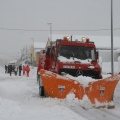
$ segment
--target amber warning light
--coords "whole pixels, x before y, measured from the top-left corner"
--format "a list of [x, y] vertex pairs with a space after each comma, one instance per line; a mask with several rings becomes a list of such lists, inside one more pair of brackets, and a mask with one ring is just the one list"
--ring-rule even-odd
[[69, 36], [66, 36], [62, 39], [65, 41], [69, 41]]
[[81, 40], [82, 38], [82, 42], [90, 43], [89, 42], [89, 38], [82, 37]]

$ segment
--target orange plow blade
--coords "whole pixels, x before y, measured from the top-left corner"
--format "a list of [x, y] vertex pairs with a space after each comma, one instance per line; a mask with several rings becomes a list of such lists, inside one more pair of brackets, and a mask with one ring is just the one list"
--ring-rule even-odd
[[[40, 72], [41, 79], [44, 87], [44, 91], [46, 96], [61, 98], [66, 98], [66, 95], [70, 93], [74, 93], [76, 98], [79, 98], [77, 99], [82, 100], [85, 94], [86, 96], [87, 94], [88, 98], [93, 105], [96, 105], [96, 102], [102, 104], [101, 106], [105, 105], [104, 104], [101, 103], [109, 103], [113, 101], [113, 96], [115, 88], [117, 84], [120, 79], [120, 73], [113, 76], [111, 76], [107, 78], [98, 80], [98, 81], [93, 82], [89, 82], [87, 86], [88, 87], [83, 87], [82, 83], [78, 82], [77, 80], [73, 80], [73, 77], [72, 79], [68, 77], [60, 75], [57, 74], [52, 72], [41, 69]], [[111, 106], [113, 105], [107, 104]]]
[[116, 74], [118, 75], [111, 76], [107, 78], [99, 80], [94, 82], [91, 82], [87, 85], [89, 86], [85, 88], [85, 92], [88, 97], [93, 105], [94, 103], [95, 105], [96, 100], [100, 103], [111, 103], [109, 102], [113, 101], [113, 96], [115, 88], [117, 84], [120, 79], [120, 74]]
[[84, 90], [81, 84], [78, 82], [67, 77], [62, 76], [52, 72], [43, 70], [42, 68], [40, 71], [41, 78], [43, 83], [45, 94], [47, 96], [61, 98], [66, 98], [66, 95], [70, 93], [74, 93], [76, 97], [76, 98], [81, 99], [82, 99], [84, 94]]

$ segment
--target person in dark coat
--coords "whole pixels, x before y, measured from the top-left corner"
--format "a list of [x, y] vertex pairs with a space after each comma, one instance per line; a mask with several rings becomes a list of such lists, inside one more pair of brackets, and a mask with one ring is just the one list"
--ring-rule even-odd
[[8, 65], [8, 71], [11, 77], [12, 69], [12, 65]]
[[23, 74], [24, 76], [25, 74], [25, 70], [26, 72], [24, 64], [22, 68]]
[[40, 78], [40, 70], [42, 69], [42, 65], [41, 64], [43, 63], [39, 62], [37, 70], [37, 84]]
[[22, 65], [19, 65], [19, 76], [21, 76]]
[[6, 65], [5, 65], [5, 72], [6, 74], [8, 70], [8, 66]]
[[15, 76], [17, 76], [18, 67], [16, 65], [14, 70]]

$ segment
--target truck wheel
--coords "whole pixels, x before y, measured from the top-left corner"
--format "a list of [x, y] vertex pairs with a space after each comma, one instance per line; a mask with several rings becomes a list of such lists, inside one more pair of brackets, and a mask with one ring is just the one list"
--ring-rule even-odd
[[44, 86], [40, 86], [40, 79], [39, 82], [39, 94], [40, 96], [44, 96]]
[[37, 75], [37, 84], [40, 80], [40, 75]]
[[43, 86], [39, 86], [39, 95], [43, 97], [44, 95], [44, 87]]

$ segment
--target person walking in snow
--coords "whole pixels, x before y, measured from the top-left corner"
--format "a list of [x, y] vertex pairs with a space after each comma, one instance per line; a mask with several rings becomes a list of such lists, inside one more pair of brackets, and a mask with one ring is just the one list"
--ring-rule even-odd
[[42, 66], [40, 62], [39, 62], [37, 70], [37, 84], [40, 78], [40, 71], [42, 68]]
[[12, 65], [8, 65], [8, 70], [11, 77], [12, 69]]
[[30, 68], [28, 64], [25, 69], [27, 74], [27, 77], [29, 77], [29, 74]]
[[23, 73], [24, 76], [25, 74], [25, 69], [26, 69], [24, 65], [23, 65], [22, 69]]
[[22, 65], [20, 63], [19, 68], [19, 76], [21, 76]]
[[15, 72], [15, 76], [17, 76], [18, 67], [16, 65], [14, 71]]
[[7, 65], [5, 65], [5, 73], [7, 73], [8, 69]]

